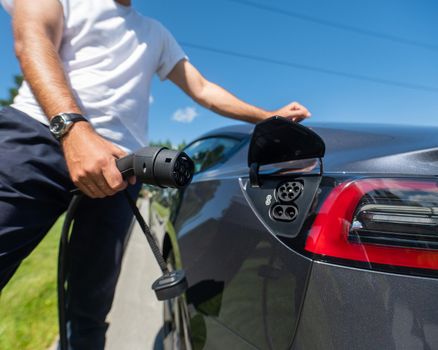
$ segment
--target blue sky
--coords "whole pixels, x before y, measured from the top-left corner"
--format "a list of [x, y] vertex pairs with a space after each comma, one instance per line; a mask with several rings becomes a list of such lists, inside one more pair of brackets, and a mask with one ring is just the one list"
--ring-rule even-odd
[[[133, 6], [143, 14], [160, 20], [174, 35], [182, 45], [191, 61], [209, 79], [223, 86], [244, 100], [267, 109], [275, 109], [295, 100], [307, 106], [313, 115], [311, 119], [315, 122], [375, 122], [405, 124], [438, 125], [438, 25], [436, 21], [438, 2], [434, 0], [372, 0], [362, 1], [340, 0], [275, 0], [190, 0], [186, 1], [166, 0], [133, 1]], [[171, 139], [175, 144], [184, 140], [188, 141], [212, 128], [232, 124], [232, 120], [218, 116], [197, 105], [169, 82], [162, 83], [154, 78], [152, 93], [153, 99], [150, 114], [150, 140]], [[14, 74], [20, 72], [12, 50], [12, 37], [8, 15], [0, 9], [1, 50], [0, 67], [0, 97], [5, 98]]]

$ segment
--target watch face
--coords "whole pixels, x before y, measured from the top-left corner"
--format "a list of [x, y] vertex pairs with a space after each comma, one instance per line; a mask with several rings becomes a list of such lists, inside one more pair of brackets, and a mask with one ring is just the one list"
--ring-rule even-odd
[[55, 135], [57, 135], [61, 134], [65, 126], [65, 122], [64, 118], [60, 115], [56, 116], [50, 121], [50, 131]]

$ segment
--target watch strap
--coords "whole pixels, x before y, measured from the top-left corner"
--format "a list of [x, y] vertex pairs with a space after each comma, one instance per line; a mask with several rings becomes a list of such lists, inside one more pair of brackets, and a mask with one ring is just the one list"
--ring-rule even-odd
[[88, 121], [84, 116], [78, 113], [62, 113], [62, 115], [67, 116], [70, 121], [74, 123], [80, 121]]

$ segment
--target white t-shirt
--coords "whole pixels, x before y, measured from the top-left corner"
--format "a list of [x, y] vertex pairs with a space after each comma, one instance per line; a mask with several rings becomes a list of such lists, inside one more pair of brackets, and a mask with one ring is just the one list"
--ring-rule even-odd
[[[64, 17], [64, 33], [59, 53], [70, 84], [80, 106], [88, 119], [98, 133], [128, 151], [138, 149], [147, 143], [148, 116], [151, 79], [156, 72], [163, 81], [176, 64], [186, 56], [171, 34], [161, 23], [143, 16], [130, 7], [123, 6], [112, 0], [59, 0], [63, 7]], [[48, 124], [47, 119], [38, 104], [26, 82], [24, 82], [12, 106], [24, 112], [44, 124]], [[0, 0], [4, 8], [10, 13], [13, 9], [13, 0]]]

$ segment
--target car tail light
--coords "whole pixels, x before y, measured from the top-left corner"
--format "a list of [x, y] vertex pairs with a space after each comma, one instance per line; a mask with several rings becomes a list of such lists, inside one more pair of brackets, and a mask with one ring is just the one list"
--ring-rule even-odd
[[323, 256], [380, 264], [438, 270], [438, 186], [436, 181], [396, 179], [360, 179], [346, 182], [339, 185], [332, 190], [322, 205], [306, 240], [305, 249], [310, 252]]

